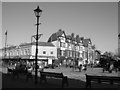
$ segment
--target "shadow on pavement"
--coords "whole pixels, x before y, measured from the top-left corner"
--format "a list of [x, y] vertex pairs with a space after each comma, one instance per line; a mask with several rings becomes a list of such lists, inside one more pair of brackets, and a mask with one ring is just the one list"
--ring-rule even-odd
[[[39, 82], [39, 76], [38, 79], [38, 83], [36, 86], [34, 83], [34, 76], [32, 81], [32, 79], [29, 79], [27, 82], [25, 76], [23, 75], [22, 74], [19, 78], [15, 77], [17, 78], [13, 78], [9, 75], [4, 73], [2, 73], [2, 89], [11, 88], [61, 88], [61, 86], [62, 80], [60, 79], [47, 78], [47, 83], [44, 83], [44, 81], [41, 85]], [[80, 80], [72, 79], [68, 78], [69, 85], [68, 87], [66, 86], [63, 88], [80, 88], [85, 90], [85, 86], [86, 82]], [[120, 88], [120, 84], [119, 86], [117, 85], [113, 85], [102, 83], [103, 84], [94, 83], [93, 81], [92, 85], [92, 89], [97, 88], [102, 88], [100, 89], [107, 88], [112, 88], [116, 90], [119, 90]]]

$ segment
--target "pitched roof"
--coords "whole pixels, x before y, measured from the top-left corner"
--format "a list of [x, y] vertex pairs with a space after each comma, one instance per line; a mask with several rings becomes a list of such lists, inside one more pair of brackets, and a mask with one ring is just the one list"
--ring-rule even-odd
[[93, 44], [92, 49], [95, 49], [95, 45], [94, 46]]
[[66, 35], [66, 38], [71, 40], [71, 36], [70, 35]]
[[88, 39], [84, 39], [83, 41], [83, 45], [86, 47], [88, 47], [89, 42], [91, 45], [91, 39], [90, 38]]
[[48, 40], [48, 42], [55, 41], [57, 40], [57, 34], [55, 33], [53, 33]]
[[62, 35], [64, 32], [63, 30], [59, 29], [57, 33], [56, 31], [56, 34], [58, 37]]
[[[55, 47], [52, 43], [48, 42], [38, 42], [38, 46], [46, 46]], [[27, 43], [19, 45], [20, 46], [27, 46], [32, 45], [36, 45], [36, 42], [32, 42], [34, 43]]]
[[102, 53], [98, 50], [95, 50], [95, 53], [96, 51], [99, 55], [100, 54]]
[[[6, 47], [6, 49], [13, 49], [17, 47], [15, 46], [8, 46], [10, 47]], [[5, 50], [5, 47], [4, 47], [0, 49], [1, 50]]]
[[64, 34], [66, 33], [62, 30], [60, 28], [57, 32], [52, 34], [48, 40], [48, 42], [54, 41], [57, 40], [58, 37], [62, 36], [63, 32]]
[[[48, 46], [55, 47], [52, 43], [48, 42], [39, 42], [38, 45], [41, 46]], [[35, 44], [36, 44], [36, 43], [35, 42]]]
[[76, 41], [79, 43], [82, 41], [83, 42], [84, 41], [84, 37], [79, 37], [77, 41], [76, 37], [74, 38], [73, 39], [71, 35], [66, 35], [66, 38], [71, 40]]

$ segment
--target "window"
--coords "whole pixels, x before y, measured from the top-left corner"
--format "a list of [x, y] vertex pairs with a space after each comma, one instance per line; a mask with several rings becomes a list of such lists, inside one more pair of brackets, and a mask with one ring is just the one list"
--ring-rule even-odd
[[22, 55], [22, 50], [20, 50], [20, 55]]
[[61, 42], [61, 46], [65, 48], [65, 43]]
[[53, 51], [51, 51], [51, 54], [53, 54]]
[[43, 54], [46, 54], [46, 51], [43, 51]]
[[16, 50], [16, 54], [19, 55], [19, 50]]
[[25, 51], [25, 55], [28, 55], [28, 52], [26, 48]]
[[22, 49], [22, 55], [24, 55], [24, 49]]
[[31, 53], [29, 48], [28, 51], [28, 55], [32, 54]]
[[65, 51], [61, 50], [61, 56], [64, 56], [64, 52]]
[[24, 49], [24, 55], [26, 55], [26, 49]]
[[10, 54], [10, 56], [13, 56], [13, 51], [11, 51]]

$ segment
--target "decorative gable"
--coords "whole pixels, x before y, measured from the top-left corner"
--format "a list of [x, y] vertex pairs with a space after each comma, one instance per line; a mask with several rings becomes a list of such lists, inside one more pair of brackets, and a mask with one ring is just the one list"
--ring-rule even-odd
[[56, 41], [56, 40], [60, 39], [64, 39], [65, 41], [66, 36], [64, 31], [60, 29], [57, 31], [57, 32], [52, 34], [48, 40], [48, 42]]
[[65, 37], [65, 36], [64, 32], [61, 36], [64, 37]]

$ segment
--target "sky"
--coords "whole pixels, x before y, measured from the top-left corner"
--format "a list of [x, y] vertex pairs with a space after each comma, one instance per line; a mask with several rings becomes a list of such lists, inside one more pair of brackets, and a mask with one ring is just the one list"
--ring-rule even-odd
[[5, 34], [6, 30], [8, 31], [7, 44], [10, 45], [18, 45], [25, 42], [31, 42], [31, 36], [36, 34], [37, 29], [35, 23], [36, 25], [36, 18], [34, 13], [34, 9], [36, 9], [38, 5], [43, 11], [39, 21], [41, 24], [39, 27], [39, 33], [43, 34], [39, 40], [39, 41], [43, 41], [47, 42], [48, 38], [54, 33], [61, 29], [65, 31], [66, 35], [71, 35], [71, 33], [75, 33], [73, 34], [78, 35], [81, 37], [87, 38], [91, 38], [92, 44], [95, 44], [96, 48], [97, 49], [103, 52], [108, 51], [115, 52], [118, 47], [118, 3], [116, 2], [2, 2], [2, 5], [0, 3], [0, 6], [2, 6], [2, 31], [2, 40], [2, 44], [0, 48], [5, 46]]

